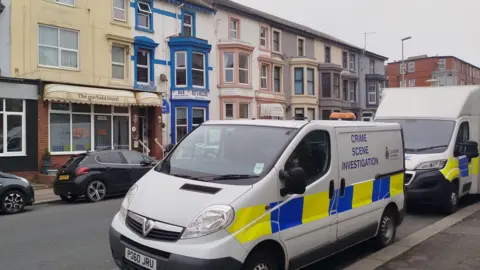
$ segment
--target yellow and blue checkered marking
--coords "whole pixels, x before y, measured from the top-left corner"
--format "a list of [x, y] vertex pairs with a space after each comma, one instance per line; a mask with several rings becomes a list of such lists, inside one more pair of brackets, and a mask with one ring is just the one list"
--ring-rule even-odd
[[469, 162], [467, 157], [462, 157], [458, 159], [458, 166], [460, 171], [460, 175], [461, 177], [465, 177], [469, 176]]
[[[238, 241], [243, 243], [255, 240], [261, 237], [311, 222], [319, 220], [337, 213], [342, 213], [368, 205], [381, 200], [396, 196], [403, 193], [404, 177], [404, 173], [400, 173], [394, 175], [373, 180], [362, 182], [346, 187], [343, 196], [340, 196], [340, 190], [336, 190], [334, 195], [331, 200], [327, 191], [301, 196], [284, 203], [280, 202], [276, 202], [239, 209], [236, 214], [236, 221], [227, 229], [232, 234], [237, 233], [235, 236]], [[280, 204], [282, 205], [275, 209]]]

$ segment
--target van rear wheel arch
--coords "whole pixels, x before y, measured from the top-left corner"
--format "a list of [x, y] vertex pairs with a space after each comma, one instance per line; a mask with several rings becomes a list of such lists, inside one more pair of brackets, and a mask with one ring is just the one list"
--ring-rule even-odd
[[259, 243], [251, 250], [246, 258], [241, 270], [250, 270], [251, 264], [258, 260], [258, 258], [262, 258], [263, 256], [268, 257], [264, 259], [273, 258], [277, 264], [278, 269], [286, 269], [285, 266], [287, 264], [285, 251], [280, 243], [274, 240], [266, 240]]

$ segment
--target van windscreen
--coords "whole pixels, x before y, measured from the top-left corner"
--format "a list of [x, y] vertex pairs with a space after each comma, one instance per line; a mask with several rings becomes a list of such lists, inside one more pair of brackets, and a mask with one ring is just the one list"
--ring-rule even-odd
[[405, 145], [405, 152], [413, 154], [442, 153], [447, 149], [450, 142], [455, 125], [455, 122], [450, 120], [413, 119], [376, 119], [375, 122], [382, 122], [399, 123], [403, 129]]
[[202, 125], [189, 134], [155, 169], [159, 172], [184, 178], [202, 181], [209, 181], [240, 185], [248, 185], [254, 183], [270, 171], [272, 167], [291, 140], [296, 134], [297, 129], [259, 126], [231, 125]]

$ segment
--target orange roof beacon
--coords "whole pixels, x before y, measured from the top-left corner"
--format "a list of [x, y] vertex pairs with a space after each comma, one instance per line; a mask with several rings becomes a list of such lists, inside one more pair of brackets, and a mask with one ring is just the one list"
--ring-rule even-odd
[[332, 112], [330, 115], [329, 119], [331, 120], [335, 120], [352, 121], [356, 121], [356, 115], [351, 112]]

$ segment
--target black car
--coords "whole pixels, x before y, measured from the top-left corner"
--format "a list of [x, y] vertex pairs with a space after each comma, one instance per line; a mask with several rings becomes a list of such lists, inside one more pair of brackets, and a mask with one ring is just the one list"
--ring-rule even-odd
[[68, 202], [72, 202], [76, 201], [78, 197], [83, 196], [89, 201], [94, 202], [101, 201], [108, 195], [126, 193], [132, 185], [151, 169], [156, 163], [153, 159], [136, 151], [126, 150], [106, 150], [108, 151], [89, 152], [73, 156], [59, 169], [53, 186], [55, 194], [61, 197], [61, 199]]
[[25, 206], [29, 206], [33, 204], [35, 200], [34, 197], [34, 190], [29, 181], [24, 178], [14, 175], [0, 172], [0, 211], [6, 214], [14, 214], [19, 213], [23, 211]]

